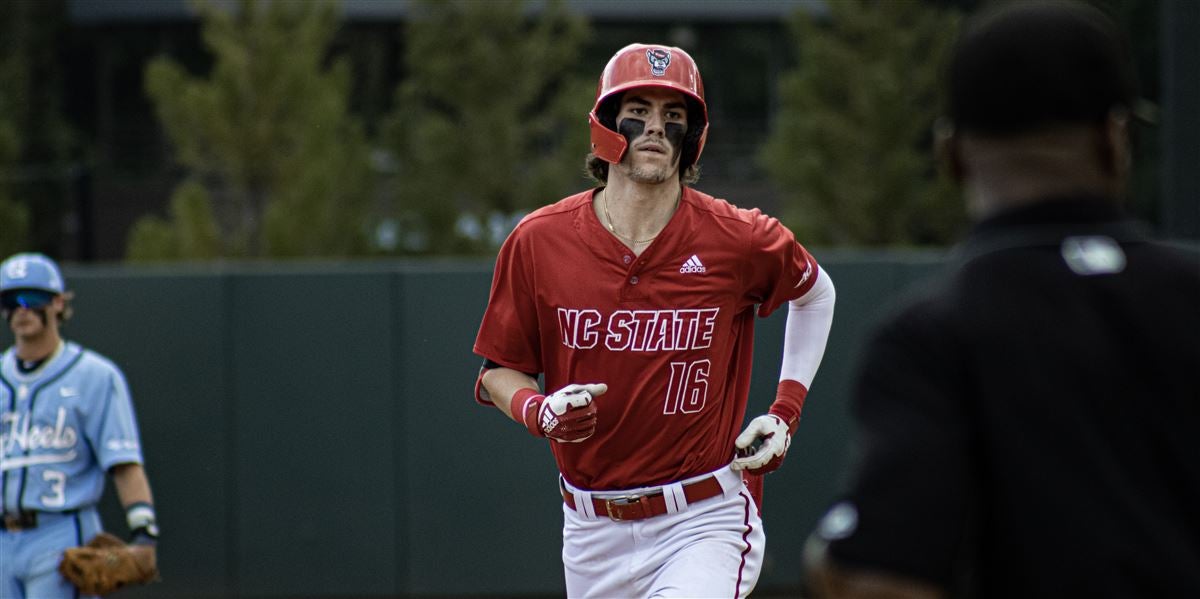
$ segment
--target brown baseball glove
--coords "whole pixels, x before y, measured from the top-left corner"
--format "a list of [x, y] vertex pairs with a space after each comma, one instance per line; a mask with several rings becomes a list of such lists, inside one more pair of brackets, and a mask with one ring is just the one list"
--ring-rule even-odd
[[156, 552], [154, 545], [127, 545], [112, 534], [101, 532], [85, 546], [68, 548], [64, 553], [59, 568], [61, 574], [84, 594], [105, 595], [130, 584], [144, 584], [157, 579]]

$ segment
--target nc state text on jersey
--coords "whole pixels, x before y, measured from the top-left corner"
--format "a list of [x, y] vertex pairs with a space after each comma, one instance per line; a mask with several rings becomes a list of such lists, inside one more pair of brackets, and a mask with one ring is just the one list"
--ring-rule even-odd
[[709, 348], [720, 308], [645, 310], [620, 310], [612, 312], [606, 319], [597, 309], [558, 308], [557, 314], [562, 343], [570, 349], [592, 349], [598, 345], [603, 334], [604, 346], [611, 351], [678, 351]]

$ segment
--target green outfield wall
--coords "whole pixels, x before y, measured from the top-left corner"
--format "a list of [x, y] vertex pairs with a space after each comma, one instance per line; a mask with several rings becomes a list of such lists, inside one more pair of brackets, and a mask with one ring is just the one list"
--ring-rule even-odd
[[[560, 554], [561, 502], [549, 450], [494, 410], [476, 405], [471, 392], [480, 360], [470, 352], [490, 285], [491, 261], [276, 264], [167, 267], [67, 267], [68, 285], [76, 292], [75, 315], [64, 335], [109, 356], [125, 370], [133, 392], [163, 532], [160, 554], [162, 583], [122, 592], [125, 597], [275, 597], [554, 596], [563, 594]], [[785, 594], [799, 588], [801, 544], [836, 491], [851, 434], [846, 405], [850, 377], [867, 330], [907, 288], [941, 265], [943, 254], [816, 252], [837, 287], [838, 301], [832, 337], [784, 468], [767, 479], [764, 512], [768, 543], [760, 591]], [[785, 309], [758, 323], [750, 416], [766, 410], [777, 382]], [[103, 508], [109, 527], [125, 531], [110, 486]]]

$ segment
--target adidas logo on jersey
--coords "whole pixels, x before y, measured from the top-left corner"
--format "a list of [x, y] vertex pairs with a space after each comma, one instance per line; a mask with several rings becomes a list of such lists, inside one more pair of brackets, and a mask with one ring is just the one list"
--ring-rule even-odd
[[707, 270], [696, 255], [692, 255], [680, 268], [679, 272], [683, 274], [698, 273], [703, 273]]

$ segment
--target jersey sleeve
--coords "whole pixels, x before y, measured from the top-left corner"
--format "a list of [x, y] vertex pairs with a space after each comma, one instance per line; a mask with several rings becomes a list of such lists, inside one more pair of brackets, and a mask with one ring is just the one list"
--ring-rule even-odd
[[98, 388], [104, 396], [95, 405], [97, 411], [92, 413], [87, 431], [88, 436], [99, 463], [106, 470], [117, 464], [128, 463], [144, 463], [136, 419], [129, 389], [123, 373], [114, 366], [104, 376], [107, 380]]
[[519, 225], [501, 247], [497, 257], [489, 299], [474, 345], [474, 353], [503, 366], [527, 373], [541, 373], [542, 369], [539, 340], [540, 336], [533, 273], [535, 259], [530, 249], [530, 240], [525, 237], [527, 229]]
[[754, 218], [750, 242], [747, 294], [750, 301], [759, 304], [759, 315], [765, 317], [784, 304], [807, 293], [816, 280], [818, 266], [816, 261], [803, 246], [796, 241], [792, 232], [776, 219], [756, 210], [752, 212]]
[[969, 532], [970, 499], [975, 493], [971, 471], [971, 430], [961, 351], [956, 350], [947, 332], [939, 327], [919, 326], [923, 320], [910, 314], [901, 321], [894, 321], [869, 343], [853, 392], [852, 409], [857, 430], [856, 464], [848, 491], [818, 526], [817, 533], [829, 543], [829, 553], [838, 563], [863, 569], [884, 571], [947, 586], [953, 583], [955, 565], [971, 554], [963, 543]]

